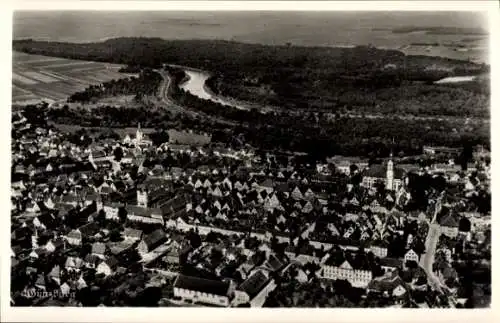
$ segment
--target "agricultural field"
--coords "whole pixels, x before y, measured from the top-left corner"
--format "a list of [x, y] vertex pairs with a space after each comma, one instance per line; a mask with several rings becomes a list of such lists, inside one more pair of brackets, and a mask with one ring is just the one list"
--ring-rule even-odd
[[42, 99], [50, 103], [65, 100], [68, 96], [77, 91], [81, 91], [89, 85], [93, 85], [112, 80], [131, 76], [118, 72], [122, 65], [88, 61], [73, 60], [61, 58], [27, 54], [18, 52], [13, 52], [12, 85], [12, 104], [25, 104], [38, 101]]

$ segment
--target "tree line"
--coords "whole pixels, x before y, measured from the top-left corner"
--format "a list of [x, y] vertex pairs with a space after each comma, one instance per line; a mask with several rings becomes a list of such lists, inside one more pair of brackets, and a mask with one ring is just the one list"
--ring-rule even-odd
[[144, 96], [154, 94], [162, 80], [161, 75], [149, 69], [146, 69], [141, 71], [137, 77], [132, 77], [104, 82], [98, 85], [91, 85], [82, 91], [74, 93], [68, 98], [67, 102], [79, 102], [84, 103], [99, 99], [104, 97], [120, 95], [135, 95], [136, 99], [140, 99]]

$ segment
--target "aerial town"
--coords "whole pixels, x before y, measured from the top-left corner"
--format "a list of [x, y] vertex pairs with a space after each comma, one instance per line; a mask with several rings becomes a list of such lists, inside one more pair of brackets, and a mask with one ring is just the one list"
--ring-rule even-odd
[[[150, 13], [55, 13], [38, 14], [35, 20], [53, 24], [66, 19], [79, 21], [78, 30], [93, 30], [92, 19], [102, 28], [117, 28], [107, 34], [118, 35], [119, 21], [126, 21], [125, 36], [104, 40], [69, 42], [65, 39], [36, 40], [36, 31], [21, 32], [13, 42], [11, 143], [10, 306], [120, 307], [317, 308], [489, 308], [491, 301], [491, 172], [489, 64], [456, 49], [476, 46], [488, 36], [484, 30], [464, 28], [400, 26], [408, 17], [397, 20], [393, 28], [370, 29], [351, 19], [346, 30], [329, 25], [344, 15], [300, 14], [317, 30], [317, 19], [337, 33], [317, 34], [316, 47], [285, 40], [281, 43], [223, 41], [197, 38], [173, 39], [153, 38], [155, 27], [151, 26], [152, 37], [131, 37], [127, 32], [144, 27], [143, 21], [166, 21], [176, 28], [213, 29], [222, 28], [207, 18], [149, 17]], [[424, 46], [408, 44], [408, 33], [426, 43], [444, 34], [453, 44], [424, 45], [450, 55], [404, 51]], [[283, 12], [277, 19], [239, 13], [238, 19], [272, 24], [297, 18]], [[324, 46], [334, 34], [341, 39], [361, 38], [356, 46]], [[217, 17], [225, 31], [234, 27], [234, 17]], [[365, 42], [382, 38], [394, 41], [393, 48]], [[266, 25], [257, 37], [266, 37], [276, 31]], [[383, 26], [390, 15], [373, 16]], [[31, 20], [19, 19], [21, 26]]]
[[[21, 113], [16, 113], [13, 120], [12, 211], [12, 302], [17, 305], [100, 306], [204, 306], [243, 307], [282, 306], [315, 307], [467, 307], [472, 302], [487, 302], [491, 244], [490, 212], [482, 203], [478, 193], [489, 192], [490, 171], [486, 152], [479, 146], [465, 171], [452, 162], [425, 167], [409, 164], [398, 164], [391, 155], [383, 164], [369, 165], [368, 161], [339, 158], [305, 169], [295, 164], [293, 155], [282, 159], [267, 153], [264, 160], [250, 149], [237, 151], [215, 146], [191, 146], [167, 141], [155, 147], [140, 128], [120, 140], [103, 139], [84, 147], [71, 143], [65, 134], [52, 128], [33, 127]], [[439, 184], [429, 183], [428, 210], [406, 212], [412, 198], [409, 172]], [[184, 158], [199, 162], [197, 168], [180, 167]], [[438, 154], [443, 147], [426, 147], [424, 154]], [[446, 189], [436, 190], [438, 184]]]

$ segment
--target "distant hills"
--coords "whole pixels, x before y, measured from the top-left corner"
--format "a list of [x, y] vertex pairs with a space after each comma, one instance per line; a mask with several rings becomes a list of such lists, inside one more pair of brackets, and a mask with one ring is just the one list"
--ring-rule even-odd
[[428, 27], [416, 26], [403, 26], [405, 27], [389, 28], [373, 28], [372, 30], [376, 31], [389, 30], [393, 33], [401, 33], [424, 32], [427, 34], [442, 35], [456, 35], [479, 36], [488, 36], [489, 32], [481, 28], [476, 28], [454, 27], [432, 26]]

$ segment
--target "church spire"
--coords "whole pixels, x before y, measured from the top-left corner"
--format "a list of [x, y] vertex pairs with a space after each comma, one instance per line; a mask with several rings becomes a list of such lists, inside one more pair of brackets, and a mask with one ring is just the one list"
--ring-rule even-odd
[[392, 159], [393, 155], [393, 150], [392, 146], [394, 145], [394, 137], [392, 140], [393, 145], [391, 145], [390, 153], [390, 157], [388, 163], [387, 161], [386, 180], [386, 189], [389, 190], [393, 190], [394, 176], [394, 168]]
[[390, 148], [390, 159], [392, 159], [393, 155], [393, 148], [395, 144], [394, 139], [394, 137], [392, 137], [392, 144]]
[[141, 143], [143, 139], [142, 131], [141, 130], [140, 123], [138, 123], [138, 127], [136, 133], [136, 145]]

